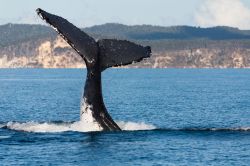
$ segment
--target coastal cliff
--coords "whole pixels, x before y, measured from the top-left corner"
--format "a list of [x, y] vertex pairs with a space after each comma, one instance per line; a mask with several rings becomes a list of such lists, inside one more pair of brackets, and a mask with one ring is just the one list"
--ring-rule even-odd
[[[128, 26], [117, 24], [107, 24], [84, 29], [97, 39], [102, 38], [114, 38], [130, 40], [139, 44], [152, 46], [153, 54], [151, 58], [143, 60], [142, 62], [133, 64], [125, 67], [138, 68], [219, 68], [250, 68], [250, 35], [249, 31], [241, 31], [237, 29], [228, 28], [210, 29], [206, 30], [199, 28], [190, 29], [190, 27], [181, 27], [169, 28], [149, 26]], [[51, 31], [49, 27], [37, 25], [17, 25], [7, 24], [0, 27], [0, 68], [82, 68], [86, 66], [80, 56], [60, 37], [55, 32]], [[110, 29], [115, 31], [110, 32]]]
[[60, 37], [58, 37], [54, 40], [48, 39], [38, 41], [34, 43], [28, 42], [10, 46], [4, 48], [0, 50], [0, 68], [81, 68], [86, 67], [81, 57], [75, 53], [73, 49]]

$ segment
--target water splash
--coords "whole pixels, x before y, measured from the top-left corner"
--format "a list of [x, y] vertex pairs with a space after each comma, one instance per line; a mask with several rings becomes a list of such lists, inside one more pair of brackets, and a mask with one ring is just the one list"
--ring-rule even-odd
[[[35, 122], [31, 121], [29, 122], [23, 122], [25, 123], [17, 122], [9, 122], [6, 124], [0, 124], [0, 128], [6, 128], [11, 130], [20, 131], [30, 132], [47, 133], [65, 132], [67, 131], [86, 132], [97, 131], [101, 131], [101, 129], [95, 125], [91, 124], [92, 123], [82, 121], [70, 122]], [[142, 122], [138, 123], [134, 122], [127, 122], [119, 121], [121, 122], [116, 122], [123, 131], [132, 131], [147, 130], [168, 131], [188, 131], [193, 132], [191, 131], [198, 132], [222, 132], [226, 131], [239, 132], [248, 132], [250, 131], [250, 127], [242, 127], [220, 128], [198, 128], [200, 127], [194, 128], [157, 128], [156, 126]], [[1, 140], [1, 135], [0, 138]]]
[[93, 126], [90, 128], [95, 128], [92, 130], [97, 131], [101, 131], [102, 129], [102, 127], [97, 122], [93, 116], [92, 112], [93, 113], [92, 109], [93, 111], [93, 107], [92, 105], [87, 103], [86, 98], [83, 98], [81, 101], [80, 119], [82, 120], [79, 120], [83, 123], [84, 122], [89, 124]]
[[122, 122], [117, 122], [118, 126], [123, 130], [129, 131], [140, 130], [152, 130], [156, 129], [156, 126], [149, 124], [147, 124], [143, 122], [139, 123], [131, 122], [126, 122], [120, 121]]
[[[32, 122], [19, 123], [21, 122], [9, 122], [6, 124], [6, 128], [13, 130], [20, 131], [45, 133], [48, 132], [62, 132], [71, 131], [84, 132], [97, 131], [101, 131], [101, 129], [92, 124], [88, 122], [81, 121], [71, 122], [62, 122], [58, 123], [54, 122], [43, 122], [45, 123], [34, 122], [30, 121]], [[143, 130], [149, 130], [156, 129], [156, 127], [155, 126], [143, 123], [127, 122], [117, 122], [117, 123], [122, 130], [130, 131]]]

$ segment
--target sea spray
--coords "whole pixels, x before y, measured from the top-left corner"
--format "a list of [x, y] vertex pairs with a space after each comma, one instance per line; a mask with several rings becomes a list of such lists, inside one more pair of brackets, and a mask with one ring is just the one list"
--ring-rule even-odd
[[[53, 123], [55, 122], [45, 122], [41, 123], [37, 122], [30, 121], [32, 122], [19, 123], [21, 122], [8, 122], [6, 126], [7, 126], [8, 129], [20, 131], [33, 132], [45, 133], [54, 132], [64, 132], [68, 131], [85, 132], [97, 131], [101, 131], [99, 127], [88, 122], [83, 121], [69, 122]], [[151, 130], [156, 129], [156, 127], [152, 125], [143, 123], [144, 122], [139, 123], [131, 122], [117, 122], [117, 123], [122, 130], [130, 131], [145, 130]]]
[[122, 130], [130, 131], [139, 130], [153, 130], [157, 128], [153, 125], [144, 123], [144, 122], [139, 123], [133, 122], [126, 122], [120, 121], [122, 122], [117, 122], [117, 123]]

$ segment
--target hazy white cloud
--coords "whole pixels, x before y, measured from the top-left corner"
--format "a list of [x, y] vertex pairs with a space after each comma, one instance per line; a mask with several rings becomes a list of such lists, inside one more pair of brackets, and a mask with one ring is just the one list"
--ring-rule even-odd
[[241, 0], [205, 0], [195, 14], [195, 20], [198, 25], [204, 27], [216, 26], [221, 25], [236, 27], [240, 28], [241, 29], [250, 29], [250, 9], [245, 6]]

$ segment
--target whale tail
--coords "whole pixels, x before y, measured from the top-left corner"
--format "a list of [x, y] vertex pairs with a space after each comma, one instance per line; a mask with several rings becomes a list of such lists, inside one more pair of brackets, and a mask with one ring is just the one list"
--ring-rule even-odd
[[46, 12], [41, 9], [37, 9], [38, 15], [55, 29], [65, 40], [84, 60], [86, 64], [87, 68], [87, 77], [84, 90], [83, 101], [83, 105], [81, 108], [81, 115], [85, 115], [85, 119], [90, 116], [91, 121], [97, 122], [100, 127], [104, 130], [115, 131], [120, 130], [119, 126], [116, 124], [108, 113], [105, 107], [102, 96], [101, 76], [101, 72], [110, 67], [119, 66], [130, 64], [134, 62], [138, 62], [145, 58], [149, 57], [151, 54], [151, 50], [149, 46], [145, 47], [136, 44], [125, 40], [108, 39], [104, 39], [97, 41], [75, 26], [63, 18]]
[[138, 62], [145, 58], [149, 58], [151, 54], [151, 50], [149, 46], [145, 47], [141, 46], [125, 40], [107, 39], [102, 39], [104, 40], [99, 40], [98, 43], [100, 51], [100, 64], [101, 70], [105, 70], [106, 68], [119, 66], [126, 65], [130, 64], [134, 62]]
[[38, 15], [56, 30], [75, 51], [84, 59], [86, 63], [91, 63], [89, 64], [96, 62], [98, 58], [100, 62], [100, 67], [103, 72], [106, 68], [119, 66], [126, 65], [130, 64], [134, 62], [138, 62], [145, 58], [148, 58], [151, 54], [151, 50], [149, 46], [145, 47], [136, 44], [125, 40], [107, 39], [102, 39], [96, 42], [94, 39], [65, 19], [59, 16], [54, 15], [47, 12], [39, 8], [35, 11], [37, 11]]

